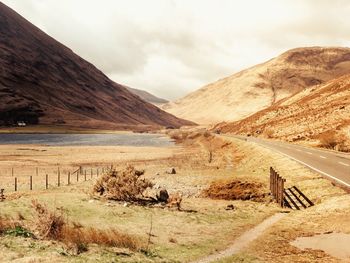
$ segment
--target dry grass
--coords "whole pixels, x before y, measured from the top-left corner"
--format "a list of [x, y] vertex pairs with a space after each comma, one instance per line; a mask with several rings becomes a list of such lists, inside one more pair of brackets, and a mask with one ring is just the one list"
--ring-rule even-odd
[[85, 228], [79, 224], [68, 222], [64, 217], [62, 208], [59, 208], [54, 211], [49, 210], [46, 205], [41, 204], [37, 201], [33, 199], [32, 205], [36, 213], [34, 225], [36, 230], [41, 238], [45, 239], [61, 241], [78, 254], [87, 250], [88, 244], [94, 244], [115, 247], [127, 248], [133, 250], [133, 251], [141, 249], [141, 245], [136, 237], [123, 233], [113, 228], [106, 230], [97, 229], [92, 227]]
[[149, 180], [140, 178], [144, 173], [144, 171], [139, 171], [131, 166], [127, 166], [124, 170], [120, 171], [114, 170], [109, 171], [98, 179], [95, 184], [93, 188], [93, 194], [98, 194], [107, 198], [107, 199], [119, 201], [137, 201], [141, 197], [143, 193], [147, 188], [151, 188], [153, 185]]
[[324, 148], [341, 151], [345, 152], [350, 151], [350, 149], [347, 145], [348, 138], [347, 137], [344, 133], [337, 133], [333, 131], [328, 131], [318, 136], [319, 142], [319, 146]]
[[257, 201], [262, 202], [260, 201], [265, 201], [265, 197], [268, 195], [264, 185], [260, 183], [252, 182], [242, 182], [238, 180], [228, 182], [222, 181], [213, 182], [207, 189], [203, 191], [203, 196], [208, 197], [213, 199], [236, 200], [248, 200]]
[[66, 226], [63, 228], [61, 241], [69, 247], [74, 249], [78, 253], [82, 252], [86, 249], [88, 244], [94, 244], [107, 246], [112, 247], [127, 248], [133, 251], [139, 250], [142, 248], [141, 244], [137, 238], [133, 236], [126, 234], [122, 233], [115, 229], [111, 228], [107, 230], [96, 229], [92, 227], [86, 228], [79, 228], [68, 226]]
[[41, 204], [36, 200], [32, 200], [32, 207], [36, 213], [35, 220], [35, 229], [38, 233], [41, 238], [58, 240], [62, 239], [63, 235], [63, 229], [66, 223], [66, 221], [64, 218], [62, 209], [57, 209], [54, 211], [50, 211], [45, 205]]
[[12, 229], [16, 227], [17, 224], [13, 219], [4, 217], [2, 216], [0, 216], [0, 235], [7, 231], [8, 229]]

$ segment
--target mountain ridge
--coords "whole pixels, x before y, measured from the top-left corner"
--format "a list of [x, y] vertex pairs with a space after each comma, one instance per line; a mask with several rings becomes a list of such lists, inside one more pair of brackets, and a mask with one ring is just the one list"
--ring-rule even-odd
[[226, 133], [232, 133], [253, 136], [260, 136], [268, 138], [280, 139], [291, 142], [306, 141], [325, 147], [336, 148], [343, 150], [350, 151], [350, 74], [348, 74], [323, 84], [318, 85], [308, 88], [282, 100], [277, 103], [242, 120], [234, 122], [217, 124], [213, 129]]
[[0, 63], [1, 67], [0, 76], [0, 99], [2, 103], [0, 107], [0, 124], [5, 125], [13, 124], [20, 120], [32, 124], [80, 126], [87, 128], [113, 128], [135, 126], [170, 126], [179, 127], [183, 125], [191, 125], [192, 123], [175, 117], [144, 101], [137, 96], [128, 91], [125, 87], [110, 80], [105, 74], [90, 63], [81, 58], [70, 49], [46, 34], [4, 4], [0, 2], [0, 35], [2, 40], [0, 44]]
[[136, 95], [140, 97], [142, 99], [157, 106], [158, 105], [166, 103], [170, 102], [168, 100], [158, 97], [152, 94], [151, 93], [144, 90], [132, 88], [127, 86], [123, 86], [125, 87], [131, 92]]
[[272, 105], [278, 101], [302, 90], [307, 87], [323, 83], [337, 77], [350, 73], [350, 48], [334, 47], [308, 47], [289, 50], [277, 57], [238, 72], [232, 75], [209, 84], [190, 94], [176, 101], [166, 104], [161, 108], [179, 117], [188, 119], [198, 123], [211, 124], [223, 121], [235, 121], [244, 118]]

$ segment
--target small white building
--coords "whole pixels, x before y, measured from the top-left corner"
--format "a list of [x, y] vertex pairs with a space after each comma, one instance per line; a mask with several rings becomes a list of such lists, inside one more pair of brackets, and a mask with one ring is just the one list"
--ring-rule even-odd
[[27, 125], [26, 124], [24, 121], [18, 121], [17, 124], [19, 127], [23, 127]]

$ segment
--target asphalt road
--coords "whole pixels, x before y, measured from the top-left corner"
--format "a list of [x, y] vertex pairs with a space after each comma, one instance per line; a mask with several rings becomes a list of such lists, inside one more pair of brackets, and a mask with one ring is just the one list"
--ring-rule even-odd
[[229, 136], [250, 142], [253, 142], [280, 153], [306, 166], [332, 180], [346, 187], [350, 188], [350, 155], [348, 155], [331, 151], [301, 146], [284, 142], [268, 140], [261, 139], [253, 137], [235, 136]]

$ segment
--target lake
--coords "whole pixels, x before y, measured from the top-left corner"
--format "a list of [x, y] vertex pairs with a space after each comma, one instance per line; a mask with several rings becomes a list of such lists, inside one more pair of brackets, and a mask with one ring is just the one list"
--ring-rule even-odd
[[118, 134], [0, 134], [0, 145], [9, 144], [31, 144], [53, 146], [146, 146], [161, 147], [174, 145], [173, 141], [168, 138], [158, 134], [148, 134], [126, 133], [122, 133]]

